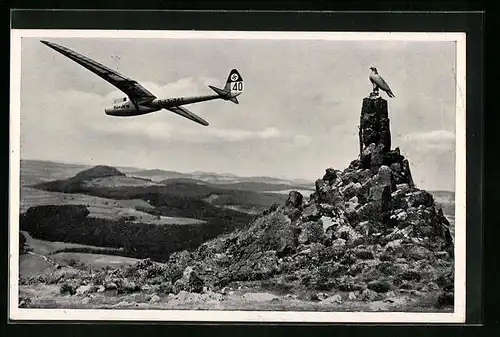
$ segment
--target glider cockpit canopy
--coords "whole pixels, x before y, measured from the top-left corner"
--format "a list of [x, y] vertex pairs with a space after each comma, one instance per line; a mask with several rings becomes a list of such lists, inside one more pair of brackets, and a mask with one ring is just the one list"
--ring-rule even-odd
[[127, 101], [127, 97], [122, 97], [124, 98], [116, 98], [113, 100], [113, 104], [119, 104], [123, 103]]

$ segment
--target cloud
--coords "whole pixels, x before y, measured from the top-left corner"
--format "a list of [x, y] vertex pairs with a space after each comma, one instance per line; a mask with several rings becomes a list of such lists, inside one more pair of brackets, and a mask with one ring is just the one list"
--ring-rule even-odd
[[[203, 127], [184, 118], [163, 110], [147, 115], [123, 118], [119, 117], [102, 116], [105, 108], [111, 105], [112, 100], [125, 95], [117, 89], [102, 95], [72, 89], [68, 89], [45, 95], [37, 101], [27, 101], [23, 109], [23, 116], [27, 117], [23, 127], [25, 134], [38, 134], [45, 137], [55, 137], [63, 139], [70, 135], [79, 135], [83, 138], [88, 134], [104, 139], [110, 136], [117, 137], [126, 137], [130, 139], [171, 140], [187, 143], [218, 142], [236, 142], [256, 140], [285, 139], [285, 135], [275, 127], [256, 128], [252, 129], [215, 127], [211, 126]], [[197, 78], [189, 77], [161, 86], [151, 82], [142, 84], [158, 97], [172, 97], [211, 94], [207, 87], [207, 83], [221, 84], [212, 78], [204, 77]], [[203, 115], [203, 104], [187, 108], [198, 114]], [[175, 116], [166, 119], [166, 113]], [[43, 114], [37, 113], [43, 110]]]
[[427, 132], [412, 132], [405, 137], [411, 140], [415, 140], [429, 142], [455, 142], [455, 133], [448, 130], [441, 129], [443, 130], [435, 130]]
[[295, 145], [300, 146], [305, 146], [309, 144], [312, 140], [308, 137], [304, 135], [297, 135], [293, 137], [293, 141]]
[[209, 128], [207, 132], [205, 133], [203, 138], [206, 138], [214, 140], [227, 141], [241, 141], [253, 139], [265, 139], [280, 138], [281, 134], [279, 130], [272, 127], [270, 127], [263, 130], [258, 130], [254, 131], [239, 129], [225, 129]]
[[425, 148], [431, 150], [449, 151], [454, 149], [455, 141], [455, 133], [448, 130], [440, 129], [442, 130], [434, 130], [427, 132], [413, 132], [406, 135], [402, 139], [405, 143], [409, 144], [413, 144], [420, 148]]

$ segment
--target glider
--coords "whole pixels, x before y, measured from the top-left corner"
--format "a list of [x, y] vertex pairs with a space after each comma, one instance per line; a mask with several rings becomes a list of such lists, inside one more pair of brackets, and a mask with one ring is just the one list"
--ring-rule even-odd
[[223, 89], [208, 85], [216, 94], [201, 96], [169, 98], [163, 99], [159, 99], [152, 93], [142, 86], [136, 81], [121, 74], [93, 60], [65, 47], [52, 42], [41, 40], [40, 42], [69, 58], [105, 80], [123, 92], [127, 97], [113, 100], [113, 106], [104, 110], [106, 115], [124, 117], [137, 116], [146, 114], [165, 109], [205, 126], [210, 125], [207, 121], [196, 115], [184, 107], [183, 105], [219, 99], [230, 101], [238, 105], [237, 96], [241, 94], [243, 90], [243, 80], [237, 69], [231, 70]]
[[377, 70], [374, 66], [370, 68], [371, 72], [369, 78], [371, 82], [373, 85], [373, 93], [377, 96], [379, 92], [379, 88], [386, 92], [389, 97], [394, 98], [395, 96], [388, 85], [383, 78], [379, 75]]

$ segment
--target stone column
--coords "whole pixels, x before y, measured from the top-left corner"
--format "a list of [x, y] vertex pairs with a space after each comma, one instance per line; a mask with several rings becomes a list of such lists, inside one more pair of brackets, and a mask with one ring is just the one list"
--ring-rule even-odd
[[390, 122], [388, 116], [387, 101], [381, 98], [367, 98], [363, 99], [360, 119], [359, 134], [360, 159], [363, 167], [370, 169], [375, 173], [383, 164], [385, 154], [390, 151], [391, 145]]
[[376, 145], [383, 144], [383, 151], [386, 152], [390, 150], [391, 146], [390, 122], [388, 116], [387, 101], [379, 97], [375, 99], [371, 98], [364, 98], [361, 111], [360, 124], [360, 144], [361, 152], [372, 143]]

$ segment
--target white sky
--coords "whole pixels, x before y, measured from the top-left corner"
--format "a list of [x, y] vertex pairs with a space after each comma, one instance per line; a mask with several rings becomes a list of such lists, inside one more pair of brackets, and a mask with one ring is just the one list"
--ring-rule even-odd
[[358, 127], [362, 99], [368, 95], [372, 88], [368, 78], [370, 66], [375, 66], [390, 85], [396, 97], [388, 98], [393, 148], [399, 146], [410, 161], [415, 182], [420, 188], [454, 190], [455, 136], [455, 42], [276, 40], [125, 39], [93, 38], [47, 38], [96, 60], [136, 80], [159, 97], [186, 96], [212, 93], [207, 84], [222, 87], [230, 69], [237, 68], [245, 81], [245, 90], [239, 98], [239, 106], [222, 100], [194, 104], [185, 107], [209, 121], [210, 126], [204, 127], [165, 110], [142, 116], [125, 118], [106, 116], [104, 112], [114, 98], [125, 96], [111, 85], [79, 65], [39, 42], [39, 38], [22, 38], [21, 120], [21, 158], [38, 159], [77, 163], [155, 168], [185, 172], [199, 171], [228, 172], [240, 175], [264, 175], [277, 177], [315, 179], [321, 177], [328, 166], [343, 170], [358, 154]]

